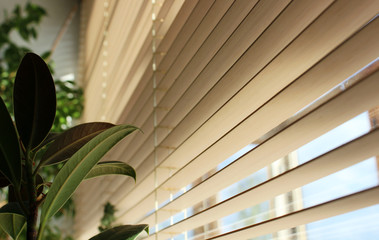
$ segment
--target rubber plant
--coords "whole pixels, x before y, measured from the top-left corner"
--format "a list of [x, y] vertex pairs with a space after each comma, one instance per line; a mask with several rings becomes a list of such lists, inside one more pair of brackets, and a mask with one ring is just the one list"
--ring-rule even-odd
[[[0, 225], [13, 239], [17, 239], [24, 227], [26, 226], [27, 240], [41, 240], [47, 223], [52, 216], [57, 213], [72, 195], [82, 181], [92, 178], [110, 174], [126, 175], [135, 179], [135, 170], [125, 163], [116, 161], [106, 162], [100, 162], [103, 156], [115, 145], [125, 137], [138, 129], [132, 125], [117, 125], [101, 122], [85, 123], [72, 128], [60, 134], [56, 134], [50, 131], [54, 121], [56, 109], [56, 96], [54, 82], [47, 66], [43, 59], [34, 53], [27, 53], [23, 58], [18, 68], [13, 92], [14, 110], [14, 122], [11, 117], [1, 97], [0, 100], [0, 187], [9, 187], [9, 202], [0, 209]], [[109, 239], [117, 240], [134, 239], [143, 231], [148, 231], [147, 224], [119, 226], [105, 231], [95, 236], [90, 240]], [[39, 173], [45, 166], [58, 163], [65, 163], [52, 182], [45, 182]]]

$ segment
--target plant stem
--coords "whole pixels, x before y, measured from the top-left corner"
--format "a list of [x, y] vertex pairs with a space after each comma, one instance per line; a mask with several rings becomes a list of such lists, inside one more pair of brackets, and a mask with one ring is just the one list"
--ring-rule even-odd
[[29, 207], [29, 213], [27, 217], [27, 240], [35, 240], [37, 236], [37, 232], [36, 227], [38, 215], [38, 209], [36, 199], [36, 189], [35, 178], [33, 175], [33, 168], [31, 160], [29, 158], [29, 151], [26, 151], [26, 160], [25, 162], [27, 178], [27, 187], [28, 191]]
[[35, 240], [37, 236], [37, 231], [36, 226], [38, 215], [38, 209], [35, 201], [33, 204], [29, 204], [29, 210], [30, 212], [27, 219], [27, 240]]

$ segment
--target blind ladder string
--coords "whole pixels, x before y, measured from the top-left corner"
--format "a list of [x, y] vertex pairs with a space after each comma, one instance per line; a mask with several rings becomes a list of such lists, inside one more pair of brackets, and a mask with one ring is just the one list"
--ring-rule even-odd
[[[155, 233], [159, 232], [157, 209], [158, 211], [158, 194], [157, 189], [158, 185], [157, 166], [158, 166], [157, 151], [158, 144], [157, 133], [157, 91], [156, 93], [157, 88], [157, 84], [156, 73], [157, 69], [156, 62], [156, 35], [156, 12], [155, 14], [156, 6], [156, 0], [151, 0], [152, 6], [152, 28], [151, 32], [152, 36], [152, 72], [153, 70], [152, 76], [153, 98], [153, 120], [154, 134], [153, 132], [154, 138], [154, 192], [154, 196], [155, 200], [154, 205], [155, 229]], [[159, 235], [155, 234], [155, 239], [158, 240], [158, 236]]]

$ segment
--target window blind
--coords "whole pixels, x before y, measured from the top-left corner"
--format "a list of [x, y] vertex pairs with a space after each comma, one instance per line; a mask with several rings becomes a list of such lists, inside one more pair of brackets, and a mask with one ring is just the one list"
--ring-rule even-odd
[[[348, 193], [309, 205], [305, 188], [319, 180], [379, 155], [377, 146], [379, 137], [375, 122], [371, 122], [369, 130], [338, 145], [325, 142], [329, 149], [313, 156], [311, 150], [301, 150], [309, 143], [327, 134], [362, 113], [373, 111], [379, 104], [379, 74], [378, 69], [379, 39], [378, 0], [355, 1], [341, 0], [286, 0], [164, 1], [82, 1], [82, 18], [81, 79], [86, 89], [86, 105], [83, 121], [104, 120], [119, 123], [129, 123], [140, 127], [143, 132], [126, 139], [106, 157], [110, 160], [122, 160], [133, 166], [137, 172], [137, 182], [120, 177], [110, 177], [88, 181], [81, 186], [76, 196], [77, 212], [75, 233], [78, 239], [86, 239], [94, 233], [102, 215], [102, 207], [108, 200], [117, 207], [116, 217], [119, 224], [149, 223], [151, 230], [150, 239], [276, 239], [294, 236], [298, 239], [306, 239], [311, 233], [311, 223], [341, 215], [378, 204], [377, 171], [363, 173], [372, 176], [369, 187], [362, 187]], [[253, 222], [230, 216], [259, 205], [268, 207], [267, 217]], [[260, 182], [238, 190], [236, 186], [246, 185], [252, 175], [260, 172], [271, 172]], [[306, 162], [299, 154], [304, 151], [309, 158]], [[333, 186], [333, 182], [327, 182], [325, 188]]]

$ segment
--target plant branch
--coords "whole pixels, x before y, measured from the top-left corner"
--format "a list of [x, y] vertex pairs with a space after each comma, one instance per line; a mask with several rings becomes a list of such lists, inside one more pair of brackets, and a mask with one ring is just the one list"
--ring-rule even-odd
[[35, 178], [33, 175], [33, 164], [31, 160], [32, 159], [29, 159], [30, 152], [28, 148], [25, 155], [26, 156], [25, 167], [26, 165], [27, 184], [28, 193], [29, 205], [29, 213], [27, 217], [27, 240], [35, 240], [37, 235], [36, 224], [37, 224], [38, 210], [36, 199], [36, 189]]

